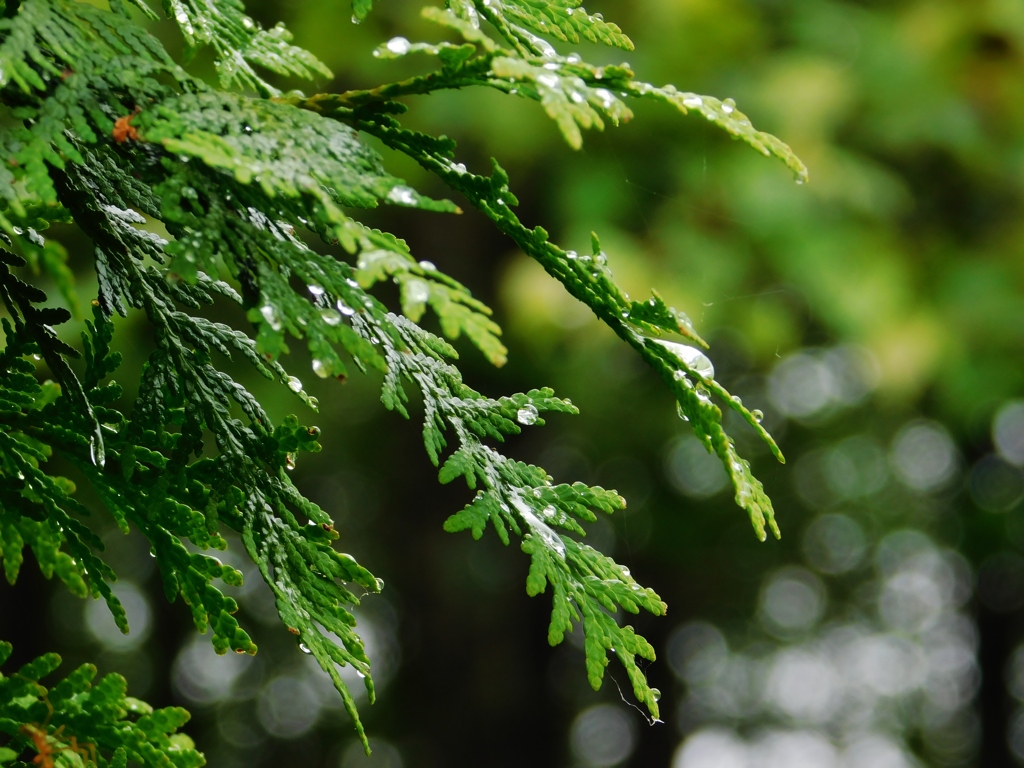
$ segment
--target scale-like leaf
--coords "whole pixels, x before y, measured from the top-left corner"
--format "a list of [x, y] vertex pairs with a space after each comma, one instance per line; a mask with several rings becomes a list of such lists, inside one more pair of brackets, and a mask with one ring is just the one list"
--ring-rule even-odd
[[[0, 764], [9, 762], [25, 751], [37, 754], [31, 761], [38, 765], [93, 765], [97, 768], [125, 766], [128, 759], [147, 768], [198, 768], [206, 763], [189, 737], [176, 732], [189, 720], [189, 714], [179, 707], [156, 709], [126, 695], [127, 683], [121, 675], [109, 674], [96, 681], [97, 669], [92, 665], [83, 665], [49, 687], [41, 682], [58, 668], [62, 660], [55, 653], [36, 658], [7, 677], [0, 671], [0, 731], [8, 745], [0, 750]], [[13, 646], [0, 640], [0, 664], [10, 656]]]
[[[628, 66], [593, 66], [551, 43], [595, 42], [631, 50], [620, 28], [572, 0], [453, 0], [423, 13], [465, 41], [422, 44], [397, 36], [376, 51], [381, 59], [421, 53], [437, 57], [438, 70], [365, 90], [284, 97], [256, 68], [283, 76], [331, 77], [325, 66], [292, 42], [284, 26], [262, 29], [236, 0], [163, 0], [163, 9], [180, 27], [189, 51], [211, 47], [221, 81], [217, 89], [184, 71], [135, 17], [152, 14], [144, 0], [111, 0], [108, 8], [70, 0], [9, 2], [0, 23], [0, 93], [7, 117], [0, 134], [0, 286], [5, 344], [0, 353], [0, 560], [10, 584], [21, 574], [29, 550], [46, 578], [58, 577], [75, 595], [105, 599], [122, 632], [130, 629], [76, 486], [50, 469], [53, 457], [70, 466], [123, 533], [136, 529], [150, 544], [168, 600], [181, 599], [199, 632], [209, 632], [217, 652], [257, 653], [256, 645], [235, 617], [237, 602], [221, 587], [239, 587], [242, 573], [204, 552], [225, 547], [234, 531], [274, 595], [280, 618], [330, 677], [367, 748], [355, 701], [338, 668], [355, 668], [373, 701], [372, 668], [352, 613], [364, 595], [380, 592], [383, 583], [334, 544], [340, 538], [326, 512], [300, 494], [287, 472], [308, 452], [319, 451], [319, 430], [290, 415], [275, 424], [255, 395], [226, 371], [226, 361], [245, 362], [314, 410], [318, 404], [281, 361], [296, 339], [307, 346], [316, 376], [345, 378], [349, 366], [382, 372], [381, 402], [408, 417], [410, 400], [423, 401], [423, 443], [443, 482], [463, 478], [476, 496], [444, 526], [480, 537], [489, 524], [506, 545], [516, 536], [530, 559], [527, 592], [553, 594], [548, 639], [554, 645], [581, 623], [588, 680], [598, 688], [612, 655], [624, 666], [637, 699], [657, 718], [657, 696], [637, 662], [655, 658], [650, 643], [612, 618], [615, 612], [664, 614], [665, 604], [624, 568], [579, 541], [598, 514], [620, 511], [626, 502], [612, 490], [554, 481], [543, 469], [507, 458], [492, 446], [556, 413], [576, 414], [575, 407], [546, 388], [492, 398], [464, 384], [451, 343], [418, 325], [429, 308], [448, 339], [466, 336], [496, 366], [507, 357], [490, 310], [456, 280], [414, 257], [405, 241], [357, 221], [358, 210], [388, 204], [434, 212], [459, 212], [453, 202], [431, 200], [392, 175], [359, 133], [369, 134], [435, 173], [591, 309], [662, 376], [704, 446], [720, 457], [759, 536], [777, 530], [770, 501], [722, 427], [721, 402], [738, 413], [782, 457], [754, 414], [720, 385], [691, 322], [659, 297], [634, 302], [616, 283], [596, 236], [591, 256], [560, 249], [540, 227], [527, 230], [512, 211], [517, 202], [498, 163], [490, 176], [471, 173], [455, 159], [455, 142], [402, 129], [400, 97], [480, 85], [540, 102], [573, 147], [581, 146], [583, 130], [630, 120], [629, 98], [643, 98], [694, 111], [764, 153], [778, 156], [803, 180], [806, 170], [787, 145], [753, 127], [733, 103], [639, 82]], [[47, 655], [0, 682], [0, 764], [16, 758], [21, 749], [60, 750], [73, 763], [76, 743], [94, 746], [97, 765], [197, 766], [201, 758], [176, 731], [188, 717], [179, 710], [155, 710], [124, 696], [124, 681], [111, 675], [92, 686], [95, 671], [85, 666], [48, 691], [37, 682], [60, 661]], [[52, 222], [74, 223], [91, 243], [98, 294], [79, 349], [58, 332], [70, 314], [29, 281], [45, 273], [72, 309], [77, 305], [63, 249], [40, 234]], [[143, 314], [154, 331], [134, 402], [125, 409], [113, 345], [113, 314]], [[240, 307], [252, 325], [235, 329], [206, 314], [217, 304]], [[385, 280], [397, 286], [401, 314], [370, 293]], [[356, 22], [371, 12], [371, 0], [353, 0]], [[347, 262], [314, 245], [341, 245]]]

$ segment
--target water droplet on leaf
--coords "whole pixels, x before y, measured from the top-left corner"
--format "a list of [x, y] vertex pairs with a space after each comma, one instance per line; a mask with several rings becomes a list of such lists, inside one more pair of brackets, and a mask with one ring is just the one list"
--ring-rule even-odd
[[404, 37], [399, 36], [391, 39], [386, 45], [387, 49], [392, 53], [399, 55], [403, 55], [409, 52], [411, 45], [410, 41]]
[[428, 300], [430, 295], [429, 285], [425, 282], [421, 280], [409, 280], [405, 285], [404, 293], [407, 300], [413, 303], [422, 304]]
[[560, 557], [564, 558], [566, 551], [565, 544], [555, 531], [550, 528], [547, 524], [540, 520], [534, 512], [518, 495], [512, 497], [512, 501], [518, 511], [529, 527], [531, 533], [538, 536], [547, 547], [557, 552]]
[[274, 331], [279, 331], [282, 329], [282, 325], [277, 315], [275, 308], [271, 305], [268, 304], [261, 307], [260, 312], [262, 316], [267, 323]]
[[689, 422], [689, 418], [683, 410], [682, 406], [677, 400], [676, 407], [677, 413], [680, 419], [681, 419], [685, 422]]
[[336, 310], [329, 308], [325, 308], [320, 310], [321, 317], [325, 324], [332, 326], [338, 325], [342, 319], [341, 314]]
[[520, 424], [529, 426], [535, 424], [538, 419], [538, 410], [533, 404], [528, 404], [517, 411], [516, 419]]
[[93, 465], [102, 468], [105, 466], [105, 448], [103, 440], [100, 435], [95, 435], [90, 441], [90, 460]]
[[403, 185], [397, 185], [388, 192], [387, 199], [395, 203], [402, 205], [413, 206], [417, 204], [417, 199], [415, 191], [410, 187]]
[[708, 357], [698, 349], [680, 343], [657, 339], [656, 342], [671, 352], [692, 373], [706, 380], [710, 380], [714, 378], [715, 371], [713, 365]]
[[711, 402], [710, 396], [708, 392], [704, 386], [699, 383], [696, 388], [696, 393], [701, 402], [705, 404], [710, 404]]

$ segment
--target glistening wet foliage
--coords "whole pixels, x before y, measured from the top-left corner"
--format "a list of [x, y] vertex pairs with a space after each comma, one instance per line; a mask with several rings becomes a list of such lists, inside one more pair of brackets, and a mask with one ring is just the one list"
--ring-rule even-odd
[[[347, 550], [387, 583], [353, 610], [374, 674], [378, 703], [367, 707], [365, 688], [351, 667], [342, 668], [375, 748], [367, 761], [327, 679], [278, 621], [273, 595], [245, 557], [213, 553], [245, 576], [245, 586], [221, 588], [239, 603], [238, 619], [260, 648], [257, 656], [220, 656], [183, 621], [182, 603], [167, 604], [146, 541], [105, 529], [101, 513], [86, 521], [101, 532], [133, 633], [121, 636], [101, 601], [86, 603], [40, 579], [30, 556], [15, 590], [0, 591], [0, 634], [15, 641], [16, 662], [48, 648], [64, 654], [66, 672], [87, 660], [127, 676], [131, 695], [190, 708], [188, 731], [213, 764], [322, 765], [702, 765], [861, 765], [1002, 765], [1023, 754], [1019, 716], [1019, 617], [1022, 577], [1020, 418], [1020, 320], [1019, 19], [1002, 4], [757, 3], [593, 0], [586, 16], [601, 12], [635, 42], [634, 52], [549, 37], [558, 53], [608, 67], [627, 62], [643, 80], [714, 94], [790, 144], [811, 168], [811, 183], [795, 187], [782, 170], [668, 103], [627, 102], [636, 118], [618, 125], [594, 103], [606, 130], [580, 128], [581, 150], [569, 151], [545, 104], [487, 87], [404, 97], [403, 126], [458, 141], [453, 168], [488, 176], [497, 156], [521, 205], [513, 210], [529, 228], [541, 223], [567, 254], [592, 256], [595, 230], [617, 283], [639, 300], [653, 287], [709, 341], [716, 376], [776, 438], [788, 461], [781, 467], [729, 410], [723, 422], [774, 501], [784, 539], [760, 546], [735, 508], [728, 473], [679, 418], [663, 386], [588, 310], [432, 174], [368, 138], [397, 182], [396, 201], [346, 214], [405, 239], [420, 266], [451, 274], [494, 310], [508, 364], [498, 371], [462, 337], [455, 342], [465, 382], [489, 396], [549, 386], [582, 410], [576, 417], [537, 411], [544, 428], [523, 426], [516, 408], [506, 418], [524, 428], [501, 449], [564, 480], [617, 489], [629, 506], [587, 525], [588, 543], [619, 561], [670, 604], [667, 618], [625, 617], [659, 654], [644, 672], [662, 694], [655, 728], [627, 704], [629, 684], [613, 662], [597, 694], [585, 679], [580, 632], [553, 650], [546, 644], [551, 605], [522, 595], [529, 562], [494, 536], [446, 535], [440, 523], [473, 497], [460, 483], [438, 488], [418, 428], [379, 409], [380, 380], [351, 369], [342, 388], [302, 343], [289, 340], [288, 372], [320, 406], [309, 416], [291, 392], [216, 356], [215, 362], [256, 395], [277, 424], [289, 412], [320, 428], [323, 451], [293, 456], [295, 484], [333, 518]], [[281, 93], [362, 90], [430, 72], [438, 60], [416, 50], [396, 59], [374, 49], [463, 41], [418, 18], [422, 2], [383, 1], [356, 27], [349, 6], [311, 1], [298, 4], [249, 3], [248, 13], [268, 31], [280, 20], [338, 76], [312, 84], [254, 70]], [[133, 312], [112, 342], [125, 359], [114, 376], [132, 398], [154, 339]], [[92, 247], [73, 229], [56, 223], [45, 234], [48, 260], [65, 244], [83, 297], [94, 295]], [[398, 290], [384, 272], [373, 293], [395, 312], [406, 296], [431, 332], [442, 331], [426, 301], [438, 288], [414, 272]], [[691, 626], [715, 628], [726, 652], [700, 654], [679, 671], [681, 638]], [[399, 203], [412, 191], [457, 204], [466, 214], [444, 217]], [[187, 63], [187, 71], [213, 85], [218, 77], [209, 47]], [[212, 319], [246, 330], [249, 322], [223, 302], [206, 309]], [[175, 26], [163, 21], [152, 28], [176, 58], [183, 43]], [[361, 266], [298, 227], [306, 244]], [[54, 329], [77, 347], [75, 320]], [[36, 618], [7, 631], [14, 610]], [[85, 502], [89, 484], [68, 468]]]

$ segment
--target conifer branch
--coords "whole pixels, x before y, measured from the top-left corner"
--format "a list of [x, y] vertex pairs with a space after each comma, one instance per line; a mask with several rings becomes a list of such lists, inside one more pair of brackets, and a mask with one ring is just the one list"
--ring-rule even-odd
[[[587, 40], [630, 50], [633, 45], [618, 26], [584, 10], [578, 0], [453, 0], [424, 14], [463, 40], [429, 45], [396, 38], [377, 50], [381, 58], [424, 52], [441, 63], [438, 70], [362, 91], [285, 97], [257, 68], [280, 75], [330, 78], [330, 71], [279, 26], [264, 31], [236, 0], [165, 0], [163, 10], [179, 27], [190, 54], [203, 45], [212, 48], [221, 82], [216, 88], [188, 74], [135, 19], [124, 0], [111, 0], [109, 11], [76, 0], [28, 0], [7, 5], [0, 20], [0, 107], [9, 118], [0, 135], [0, 298], [5, 345], [0, 352], [0, 561], [8, 583], [17, 581], [28, 547], [45, 577], [58, 576], [76, 596], [104, 598], [122, 632], [130, 627], [111, 586], [116, 579], [71, 482], [48, 469], [55, 456], [75, 467], [123, 533], [135, 528], [147, 538], [169, 600], [183, 599], [198, 631], [211, 633], [216, 652], [257, 653], [256, 645], [234, 617], [238, 603], [217, 584], [240, 586], [242, 574], [202, 551], [227, 548], [226, 529], [236, 533], [275, 597], [280, 619], [332, 680], [366, 749], [368, 741], [340, 667], [356, 669], [372, 703], [375, 683], [352, 610], [384, 583], [334, 545], [340, 539], [329, 516], [295, 487], [288, 474], [303, 452], [319, 451], [319, 430], [290, 415], [275, 425], [257, 398], [223, 369], [225, 359], [241, 359], [315, 411], [318, 403], [280, 362], [291, 341], [307, 345], [316, 376], [345, 378], [349, 364], [383, 373], [381, 403], [408, 418], [409, 387], [422, 397], [424, 446], [443, 483], [462, 477], [476, 496], [443, 525], [479, 538], [489, 525], [506, 545], [514, 534], [531, 561], [527, 593], [553, 592], [548, 640], [555, 645], [579, 622], [584, 628], [587, 679], [599, 688], [611, 653], [625, 668], [637, 698], [658, 718], [658, 698], [636, 661], [655, 658], [651, 644], [610, 616], [619, 609], [663, 615], [667, 606], [620, 565], [579, 541], [598, 512], [612, 514], [626, 503], [615, 491], [556, 482], [543, 469], [506, 458], [493, 445], [554, 413], [576, 414], [575, 406], [544, 387], [493, 399], [464, 384], [450, 340], [464, 335], [496, 366], [508, 356], [490, 309], [455, 279], [414, 257], [403, 240], [360, 223], [352, 211], [390, 205], [459, 214], [454, 202], [426, 197], [392, 174], [358, 133], [371, 135], [439, 176], [588, 307], [662, 377], [696, 434], [723, 462], [759, 537], [778, 531], [770, 501], [722, 427], [722, 405], [732, 408], [783, 458], [757, 417], [719, 384], [691, 321], [658, 297], [633, 301], [615, 284], [596, 235], [589, 257], [562, 249], [517, 219], [508, 178], [496, 161], [490, 176], [471, 173], [456, 159], [454, 142], [405, 130], [395, 116], [407, 108], [396, 99], [477, 85], [540, 102], [572, 147], [580, 147], [583, 130], [630, 120], [627, 98], [648, 99], [693, 111], [760, 151], [781, 158], [802, 181], [807, 170], [781, 140], [756, 130], [732, 103], [638, 81], [628, 65], [594, 67], [548, 43]], [[60, 662], [51, 654], [0, 680], [0, 764], [23, 753], [84, 752], [95, 765], [199, 766], [201, 758], [176, 731], [188, 717], [179, 710], [154, 710], [124, 696], [124, 682], [112, 675], [91, 686], [95, 670], [84, 667], [50, 690], [38, 682]], [[50, 299], [26, 274], [46, 272], [73, 310], [78, 304], [65, 252], [44, 233], [51, 222], [74, 222], [91, 242], [98, 289], [79, 351], [57, 333], [72, 312], [42, 305]], [[112, 315], [143, 315], [155, 333], [136, 401], [121, 412]], [[219, 302], [241, 306], [252, 325], [244, 330], [213, 322], [203, 312]], [[370, 291], [388, 280], [400, 289], [400, 315]], [[313, 251], [305, 237], [341, 245], [352, 263]], [[445, 338], [428, 333], [418, 323], [429, 307]], [[371, 0], [354, 1], [357, 21], [371, 11]], [[130, 0], [141, 13], [155, 16], [144, 0]], [[168, 239], [149, 230], [161, 221]]]

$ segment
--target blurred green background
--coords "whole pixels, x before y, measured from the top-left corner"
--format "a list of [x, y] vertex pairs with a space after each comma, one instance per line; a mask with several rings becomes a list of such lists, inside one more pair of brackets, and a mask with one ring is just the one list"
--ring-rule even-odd
[[[471, 386], [494, 395], [548, 384], [582, 408], [580, 417], [555, 417], [508, 444], [511, 456], [543, 465], [560, 481], [580, 480], [620, 489], [631, 505], [625, 513], [593, 526], [590, 542], [618, 559], [670, 603], [668, 618], [634, 620], [660, 654], [648, 676], [662, 691], [663, 723], [651, 727], [632, 706], [624, 674], [612, 664], [602, 692], [588, 689], [578, 637], [553, 650], [545, 644], [549, 600], [525, 597], [526, 557], [495, 539], [445, 535], [440, 524], [471, 497], [465, 487], [441, 487], [421, 447], [419, 427], [381, 409], [374, 376], [324, 383], [299, 352], [284, 362], [321, 401], [320, 413], [299, 416], [323, 429], [324, 453], [301, 459], [294, 477], [338, 522], [342, 546], [387, 582], [383, 596], [368, 598], [358, 614], [378, 673], [378, 704], [361, 708], [376, 753], [363, 757], [337, 699], [280, 625], [254, 570], [239, 597], [260, 651], [256, 659], [218, 658], [190, 626], [185, 606], [165, 604], [148, 553], [112, 530], [107, 536], [134, 634], [122, 638], [100, 604], [83, 604], [26, 571], [16, 589], [0, 589], [0, 616], [24, 615], [12, 638], [23, 651], [49, 649], [129, 676], [129, 693], [192, 710], [191, 733], [214, 766], [644, 768], [889, 768], [1024, 765], [1024, 416], [1024, 11], [1019, 0], [597, 0], [587, 6], [618, 22], [637, 44], [634, 53], [571, 45], [593, 63], [629, 61], [641, 79], [735, 100], [756, 124], [789, 142], [811, 169], [811, 184], [797, 187], [784, 167], [733, 141], [700, 119], [641, 103], [631, 124], [586, 136], [583, 150], [571, 152], [538, 105], [488, 92], [453, 92], [410, 100], [407, 125], [454, 137], [469, 168], [485, 171], [493, 155], [509, 170], [525, 223], [544, 225], [562, 245], [584, 251], [596, 229], [618, 280], [637, 298], [654, 288], [689, 315], [709, 342], [720, 381], [763, 413], [789, 461], [778, 466], [738, 421], [731, 428], [775, 503], [784, 539], [760, 544], [726, 489], [724, 474], [691, 436], [660, 384], [607, 329], [471, 210], [457, 218], [392, 208], [366, 219], [407, 239], [416, 255], [458, 278], [494, 307], [511, 351], [509, 365], [496, 371], [464, 343], [461, 366]], [[250, 3], [265, 26], [281, 20], [337, 74], [318, 91], [362, 87], [424, 71], [425, 61], [381, 62], [370, 51], [393, 35], [436, 41], [441, 33], [418, 18], [419, 1], [382, 0], [368, 22], [353, 27], [349, 4], [332, 0]], [[127, 383], [139, 370], [148, 332], [135, 318], [121, 330]], [[256, 377], [246, 381], [279, 417], [302, 406]], [[424, 192], [445, 193], [417, 167], [387, 154], [393, 170]], [[74, 231], [63, 231], [88, 295], [89, 248]]]

